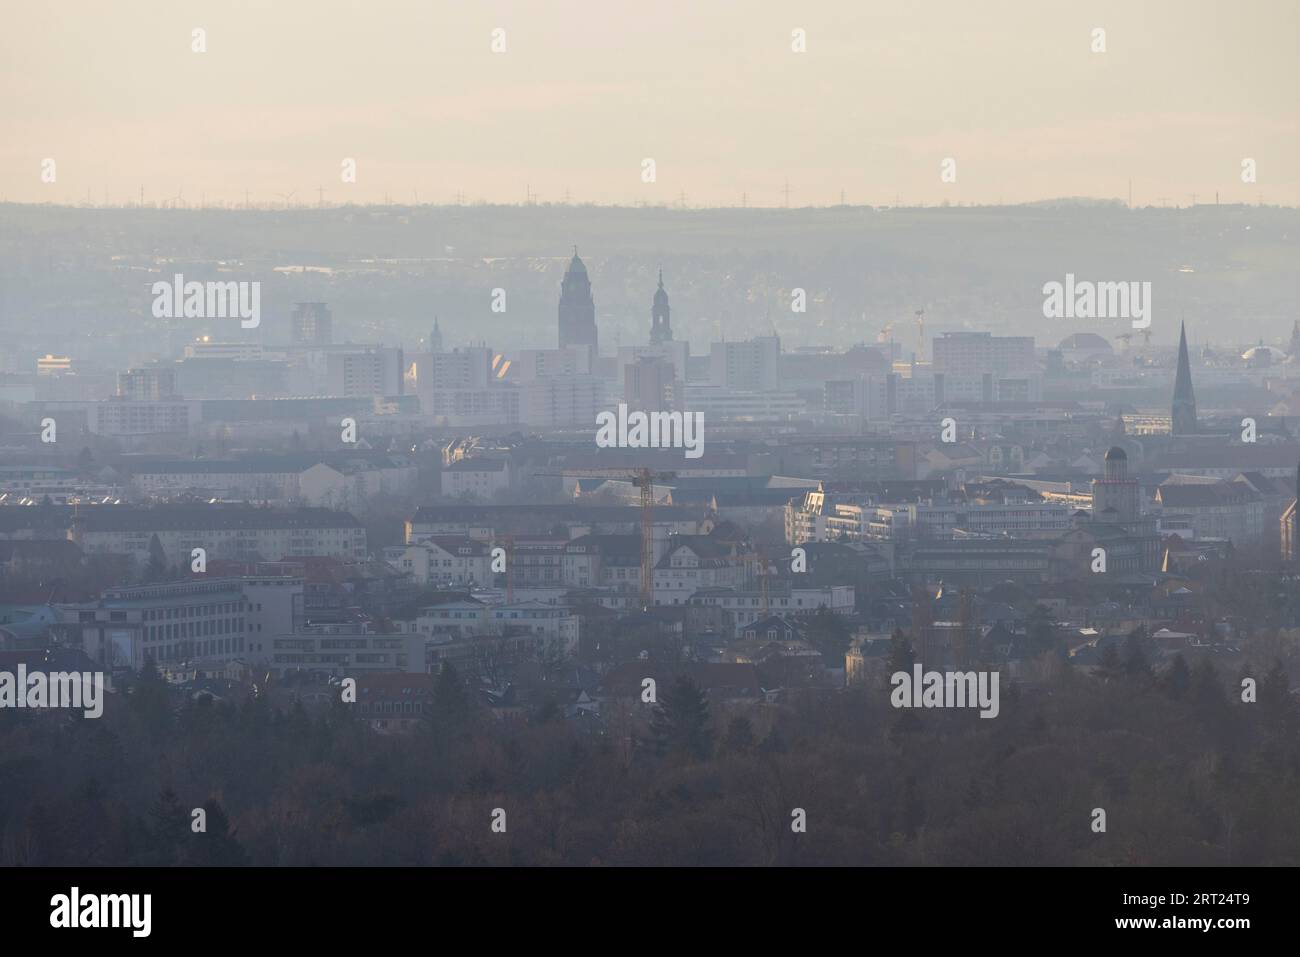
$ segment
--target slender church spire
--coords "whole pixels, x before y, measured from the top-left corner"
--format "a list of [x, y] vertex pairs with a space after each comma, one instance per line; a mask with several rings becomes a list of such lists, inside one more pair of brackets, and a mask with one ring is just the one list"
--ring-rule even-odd
[[1173, 435], [1181, 435], [1194, 434], [1197, 430], [1197, 414], [1189, 361], [1185, 324], [1181, 326], [1177, 367], [1172, 406], [1171, 431]]
[[660, 268], [658, 287], [654, 295], [652, 307], [652, 327], [650, 333], [650, 344], [656, 344], [671, 341], [673, 337], [670, 322], [671, 309], [669, 305], [668, 297], [663, 284], [662, 268]]

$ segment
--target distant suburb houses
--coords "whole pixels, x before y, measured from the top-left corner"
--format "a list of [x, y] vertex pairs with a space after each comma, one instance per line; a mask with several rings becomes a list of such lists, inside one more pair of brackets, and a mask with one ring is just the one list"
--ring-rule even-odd
[[124, 458], [120, 466], [130, 474], [132, 485], [143, 495], [162, 499], [182, 493], [195, 493], [220, 499], [280, 504], [299, 504], [337, 508], [354, 507], [373, 495], [407, 495], [415, 490], [419, 471], [414, 461], [405, 456], [361, 451], [270, 454], [262, 453], [228, 459]]

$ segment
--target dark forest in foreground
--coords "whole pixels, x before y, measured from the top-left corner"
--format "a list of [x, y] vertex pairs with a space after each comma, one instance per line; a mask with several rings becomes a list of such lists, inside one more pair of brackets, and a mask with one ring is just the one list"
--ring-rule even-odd
[[[1280, 667], [1259, 678], [1259, 702], [1243, 705], [1233, 679], [1203, 660], [1188, 669], [1180, 659], [1159, 675], [1136, 653], [1114, 656], [1091, 678], [1060, 668], [1055, 679], [1031, 690], [1004, 684], [1000, 717], [982, 721], [973, 711], [894, 711], [884, 688], [798, 697], [788, 704], [724, 718], [701, 711], [689, 690], [675, 685], [634, 746], [590, 732], [543, 706], [530, 720], [504, 724], [480, 709], [452, 674], [439, 683], [432, 714], [408, 736], [378, 736], [340, 704], [319, 715], [274, 712], [256, 698], [237, 705], [201, 699], [174, 709], [160, 680], [147, 678], [128, 696], [115, 696], [102, 720], [0, 713], [0, 863], [7, 865], [225, 864], [294, 865], [545, 865], [1294, 865], [1300, 862], [1300, 763], [1294, 703]], [[191, 808], [207, 807], [207, 834], [190, 832]], [[791, 832], [794, 808], [806, 811], [807, 833]], [[1092, 832], [1092, 812], [1105, 808], [1107, 833]], [[506, 810], [506, 834], [491, 830], [494, 808]]]

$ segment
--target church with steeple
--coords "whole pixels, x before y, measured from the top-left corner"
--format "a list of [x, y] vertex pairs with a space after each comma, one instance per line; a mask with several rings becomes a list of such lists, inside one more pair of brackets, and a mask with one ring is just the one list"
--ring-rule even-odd
[[1193, 435], [1197, 433], [1198, 427], [1196, 405], [1191, 376], [1185, 326], [1185, 322], [1181, 327], [1176, 376], [1172, 405], [1171, 434], [1175, 436]]
[[561, 349], [575, 345], [590, 345], [593, 361], [598, 355], [598, 338], [592, 289], [586, 266], [578, 256], [576, 245], [573, 256], [563, 277], [558, 308], [558, 344]]
[[660, 268], [659, 273], [658, 287], [654, 295], [651, 312], [652, 320], [649, 341], [651, 345], [656, 345], [666, 342], [670, 342], [673, 338], [670, 321], [671, 310], [667, 294], [664, 288], [662, 270]]
[[1072, 529], [1063, 536], [1064, 554], [1069, 557], [1064, 566], [1077, 575], [1079, 567], [1088, 567], [1085, 557], [1092, 557], [1092, 548], [1103, 547], [1107, 555], [1109, 571], [1130, 578], [1148, 573], [1156, 567], [1159, 559], [1160, 536], [1156, 517], [1144, 511], [1139, 480], [1129, 470], [1128, 455], [1123, 448], [1114, 445], [1105, 453], [1103, 477], [1092, 480], [1092, 506], [1090, 514], [1076, 513]]

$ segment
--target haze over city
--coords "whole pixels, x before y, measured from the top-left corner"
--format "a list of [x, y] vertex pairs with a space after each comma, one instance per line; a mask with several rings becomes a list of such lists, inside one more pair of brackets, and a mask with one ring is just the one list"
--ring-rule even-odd
[[[564, 202], [757, 206], [856, 204], [1019, 203], [1066, 196], [1129, 200], [1139, 205], [1187, 205], [1194, 201], [1297, 203], [1300, 198], [1300, 66], [1293, 54], [1300, 8], [1283, 0], [1228, 6], [1208, 0], [1071, 4], [941, 0], [920, 4], [747, 2], [705, 4], [681, 0], [653, 4], [386, 2], [145, 2], [132, 3], [130, 17], [105, 4], [10, 4], [0, 17], [1, 190], [6, 201], [80, 203], [166, 202], [276, 205], [355, 202]], [[58, 182], [41, 182], [41, 161], [58, 159]], [[1258, 181], [1241, 182], [1241, 160], [1258, 160]], [[956, 159], [956, 182], [939, 182], [939, 163]], [[339, 182], [344, 157], [357, 161], [355, 183]], [[656, 160], [656, 182], [640, 179], [644, 158]], [[205, 53], [191, 51], [193, 29], [205, 30]], [[1095, 51], [1097, 28], [1104, 30], [1104, 52]], [[497, 29], [505, 51], [492, 52]]]
[[[7, 6], [0, 21], [0, 774], [0, 927], [192, 942], [196, 930], [351, 948], [451, 920], [501, 948], [609, 916], [624, 939], [663, 934], [681, 912], [722, 932], [787, 925], [809, 942], [805, 912], [959, 948], [1167, 928], [1204, 933], [1287, 926], [1281, 882], [1300, 857], [1300, 9], [1287, 2], [813, 2], [154, 2]], [[447, 871], [518, 868], [511, 888]], [[626, 881], [650, 868], [680, 869], [657, 888]]]

